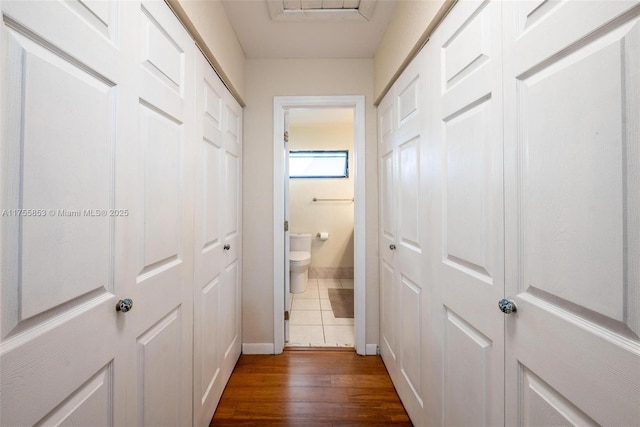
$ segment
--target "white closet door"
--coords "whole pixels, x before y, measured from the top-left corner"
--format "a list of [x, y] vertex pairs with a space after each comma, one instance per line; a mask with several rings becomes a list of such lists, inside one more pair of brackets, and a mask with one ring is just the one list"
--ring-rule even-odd
[[504, 278], [502, 148], [501, 9], [500, 2], [478, 2], [458, 2], [426, 46], [430, 80], [428, 113], [429, 133], [427, 140], [430, 161], [427, 172], [434, 177], [427, 181], [434, 194], [431, 210], [433, 219], [430, 228], [431, 254], [424, 259], [433, 281], [432, 343], [440, 350], [431, 353], [429, 389], [443, 390], [430, 395], [429, 424], [467, 426], [502, 425], [504, 417], [503, 370], [504, 341], [503, 316], [496, 304], [503, 296]]
[[125, 413], [131, 346], [124, 332], [144, 306], [137, 300], [131, 313], [118, 313], [115, 309], [117, 299], [133, 296], [133, 265], [126, 257], [136, 215], [129, 193], [131, 164], [136, 152], [135, 70], [132, 58], [136, 43], [127, 43], [138, 23], [126, 6], [110, 2], [1, 2], [2, 82], [1, 156], [1, 258], [0, 425], [81, 425], [106, 426], [127, 424]]
[[241, 231], [242, 217], [241, 181], [242, 167], [242, 109], [229, 92], [225, 91], [224, 95], [223, 132], [224, 146], [223, 159], [224, 181], [223, 186], [224, 192], [222, 208], [223, 213], [224, 261], [222, 297], [224, 303], [222, 312], [223, 320], [221, 325], [223, 333], [223, 346], [222, 367], [225, 384], [230, 376], [241, 353], [241, 306], [242, 302], [241, 287], [241, 273], [242, 235]]
[[129, 413], [129, 422], [141, 425], [188, 425], [192, 423], [192, 323], [193, 227], [194, 89], [194, 43], [164, 2], [150, 1], [138, 5], [135, 15], [140, 22], [138, 37], [141, 44], [137, 61], [139, 85], [137, 155], [137, 174], [130, 186], [135, 195], [137, 212], [135, 240], [136, 274], [133, 299], [139, 303], [127, 328], [130, 338], [130, 345], [135, 346], [135, 358], [131, 361], [136, 370], [128, 397], [133, 412]]
[[421, 125], [424, 121], [424, 88], [425, 80], [422, 75], [424, 55], [420, 55], [403, 73], [394, 86], [391, 100], [382, 104], [379, 115], [381, 134], [379, 147], [380, 151], [381, 209], [380, 251], [382, 260], [381, 274], [382, 334], [382, 353], [399, 393], [412, 420], [419, 424], [423, 413], [425, 395], [422, 365], [425, 343], [423, 339], [426, 320], [425, 309], [427, 298], [421, 260], [426, 242], [426, 209], [428, 201], [424, 193], [423, 173], [425, 158], [422, 129]]
[[395, 130], [395, 108], [393, 88], [390, 93], [384, 98], [378, 107], [378, 116], [379, 198], [379, 237], [380, 279], [380, 352], [391, 378], [397, 378], [397, 351], [396, 336], [397, 332], [396, 319], [398, 311], [397, 304], [397, 289], [396, 268], [395, 264], [396, 252], [389, 249], [396, 245], [396, 223], [394, 190], [396, 169], [393, 138]]
[[194, 424], [200, 426], [210, 422], [224, 387], [221, 371], [222, 342], [221, 329], [222, 318], [221, 313], [222, 307], [221, 294], [224, 265], [223, 233], [224, 159], [223, 118], [224, 104], [223, 95], [225, 88], [202, 54], [198, 52], [196, 79], [196, 121], [198, 134], [196, 140], [194, 236], [194, 278]]
[[506, 211], [507, 273], [508, 293], [516, 302], [519, 310], [506, 318], [507, 338], [507, 425], [637, 425], [640, 419], [640, 133], [637, 122], [640, 115], [640, 3], [636, 1], [552, 2], [505, 2], [504, 60], [505, 80]]
[[196, 138], [194, 240], [195, 257], [194, 318], [194, 424], [199, 426], [209, 424], [227, 381], [239, 355], [240, 307], [240, 277], [239, 256], [241, 252], [239, 227], [240, 219], [240, 165], [241, 111], [236, 101], [231, 98], [223, 84], [203, 55], [198, 52], [196, 78], [196, 125], [198, 134]]

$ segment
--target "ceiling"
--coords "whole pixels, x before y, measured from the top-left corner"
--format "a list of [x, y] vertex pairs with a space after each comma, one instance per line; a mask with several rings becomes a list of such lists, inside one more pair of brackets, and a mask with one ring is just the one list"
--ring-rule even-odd
[[[372, 58], [396, 8], [396, 0], [221, 0], [247, 58]], [[308, 9], [313, 6], [316, 10]]]

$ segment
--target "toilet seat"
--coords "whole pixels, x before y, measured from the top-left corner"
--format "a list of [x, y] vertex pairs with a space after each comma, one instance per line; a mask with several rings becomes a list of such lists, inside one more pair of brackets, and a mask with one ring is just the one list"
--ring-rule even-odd
[[310, 253], [305, 251], [291, 251], [289, 254], [289, 258], [291, 263], [300, 263], [309, 262], [310, 260]]

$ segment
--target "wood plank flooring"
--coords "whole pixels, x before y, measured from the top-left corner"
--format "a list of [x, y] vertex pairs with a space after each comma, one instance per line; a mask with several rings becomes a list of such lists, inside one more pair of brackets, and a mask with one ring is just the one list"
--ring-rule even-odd
[[239, 360], [225, 389], [210, 426], [303, 426], [307, 427], [404, 426], [412, 425], [379, 356], [358, 356], [352, 349], [334, 350], [305, 350], [287, 349], [282, 355], [242, 355]]

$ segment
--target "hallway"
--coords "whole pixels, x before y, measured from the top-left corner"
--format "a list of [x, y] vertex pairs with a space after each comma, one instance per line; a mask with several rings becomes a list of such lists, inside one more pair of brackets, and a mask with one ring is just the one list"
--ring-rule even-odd
[[313, 350], [299, 350], [289, 349], [280, 355], [242, 355], [239, 360], [225, 389], [210, 426], [278, 426], [282, 425], [295, 426], [412, 426], [379, 356], [359, 356], [351, 349]]

